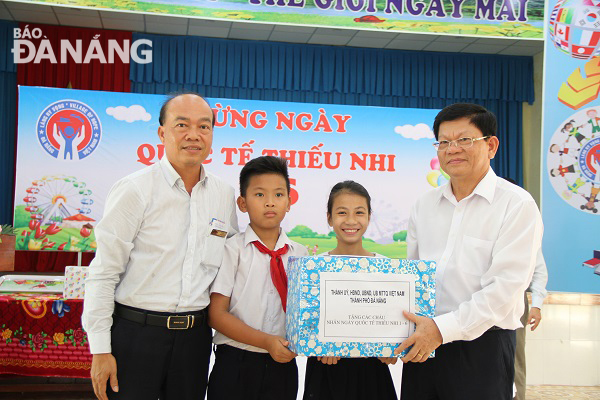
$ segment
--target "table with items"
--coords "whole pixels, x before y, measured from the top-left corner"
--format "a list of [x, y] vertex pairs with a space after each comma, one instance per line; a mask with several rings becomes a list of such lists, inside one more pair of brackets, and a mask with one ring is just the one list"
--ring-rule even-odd
[[2, 291], [2, 286], [0, 286], [0, 374], [14, 374], [32, 376], [41, 376], [83, 378], [89, 378], [92, 358], [90, 354], [86, 334], [81, 327], [81, 316], [83, 308], [83, 298], [66, 298], [57, 290], [63, 291], [64, 281], [58, 283], [53, 280], [45, 280], [38, 277], [18, 277], [14, 275], [9, 277], [5, 276], [0, 285], [11, 286], [20, 285], [25, 291]]

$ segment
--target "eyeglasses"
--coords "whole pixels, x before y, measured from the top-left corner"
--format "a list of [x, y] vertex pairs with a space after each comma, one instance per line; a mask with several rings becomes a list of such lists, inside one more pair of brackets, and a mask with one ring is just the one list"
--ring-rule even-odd
[[457, 147], [466, 149], [472, 147], [475, 141], [486, 139], [490, 138], [492, 136], [486, 136], [478, 138], [465, 137], [450, 141], [446, 140], [441, 141], [433, 143], [434, 148], [438, 151], [444, 151], [453, 144]]

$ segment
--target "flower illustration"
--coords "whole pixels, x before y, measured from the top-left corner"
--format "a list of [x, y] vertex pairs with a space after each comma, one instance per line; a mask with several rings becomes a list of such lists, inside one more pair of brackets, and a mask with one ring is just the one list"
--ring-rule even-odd
[[391, 357], [392, 355], [392, 349], [389, 347], [384, 347], [381, 351], [381, 355], [384, 357]]
[[64, 344], [65, 337], [64, 333], [56, 333], [53, 335], [53, 339], [55, 343], [55, 344], [60, 345]]
[[114, 3], [120, 8], [124, 8], [122, 7], [128, 8], [126, 7], [131, 7], [135, 8], [137, 4], [133, 1], [122, 0], [118, 0]]
[[35, 235], [34, 233], [35, 239], [43, 239], [46, 235], [47, 234], [43, 231], [42, 230], [40, 226], [38, 225], [35, 230]]
[[42, 242], [38, 240], [33, 240], [33, 239], [28, 242], [28, 250], [32, 250], [32, 251], [36, 250], [40, 250], [42, 245]]
[[153, 8], [152, 9], [148, 9], [147, 11], [153, 13], [168, 13], [169, 11], [167, 9]]
[[31, 219], [29, 222], [29, 228], [31, 231], [35, 231], [40, 225], [40, 223], [39, 221], [35, 219]]
[[32, 338], [33, 346], [36, 348], [42, 348], [45, 343], [45, 337], [41, 334], [43, 333], [37, 332]]
[[85, 334], [81, 328], [79, 328], [73, 332], [73, 336], [75, 341], [78, 343], [82, 342], [84, 340], [85, 336]]
[[61, 231], [63, 229], [56, 224], [57, 223], [52, 223], [51, 225], [46, 228], [45, 232], [49, 235], [53, 235]]
[[67, 244], [67, 242], [65, 242], [61, 244], [58, 248], [59, 251], [65, 250], [64, 249]]
[[361, 258], [359, 261], [359, 266], [362, 268], [367, 268], [369, 265], [369, 260], [365, 258]]
[[58, 315], [59, 318], [62, 318], [66, 312], [70, 312], [70, 306], [67, 304], [62, 300], [54, 300], [52, 304], [52, 313]]
[[452, 26], [441, 26], [437, 25], [439, 26], [432, 26], [428, 28], [429, 32], [438, 32], [440, 33], [445, 32], [443, 33], [448, 32], [454, 29], [456, 29]]
[[252, 19], [255, 17], [249, 14], [238, 12], [215, 12], [212, 14], [216, 17], [220, 18], [237, 19]]
[[87, 228], [83, 227], [82, 227], [80, 231], [80, 235], [83, 237], [89, 237], [91, 234], [91, 230]]
[[11, 330], [7, 328], [2, 333], [2, 339], [6, 340], [7, 339], [11, 338], [12, 334], [12, 332]]
[[53, 242], [49, 241], [45, 243], [44, 242], [42, 249], [43, 250], [54, 247], [56, 244], [56, 242]]

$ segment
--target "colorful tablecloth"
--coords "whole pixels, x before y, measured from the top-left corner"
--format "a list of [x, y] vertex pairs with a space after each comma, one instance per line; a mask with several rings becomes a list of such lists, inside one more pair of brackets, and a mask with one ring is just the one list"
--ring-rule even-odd
[[90, 377], [91, 358], [86, 334], [81, 327], [81, 315], [83, 308], [83, 300], [79, 299], [66, 300], [59, 294], [0, 293], [0, 373], [7, 373], [32, 376], [47, 376], [85, 378]]

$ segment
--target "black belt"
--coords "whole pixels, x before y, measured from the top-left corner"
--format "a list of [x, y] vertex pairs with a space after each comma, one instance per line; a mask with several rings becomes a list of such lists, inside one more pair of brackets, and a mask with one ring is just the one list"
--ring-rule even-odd
[[130, 307], [115, 303], [114, 315], [124, 319], [144, 325], [149, 325], [163, 327], [170, 329], [183, 330], [203, 326], [206, 321], [207, 313], [206, 309], [190, 312], [169, 314], [143, 310]]
[[240, 360], [247, 359], [264, 360], [265, 358], [272, 359], [268, 352], [256, 352], [248, 350], [244, 350], [236, 347], [224, 344], [216, 345], [215, 353], [218, 355], [223, 355], [227, 356], [234, 357]]

